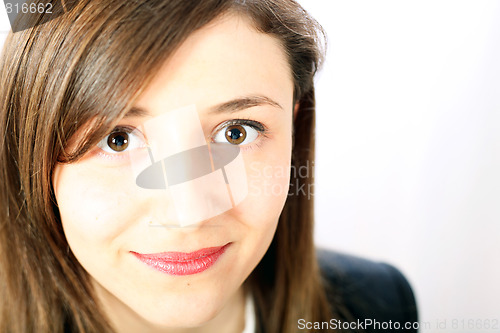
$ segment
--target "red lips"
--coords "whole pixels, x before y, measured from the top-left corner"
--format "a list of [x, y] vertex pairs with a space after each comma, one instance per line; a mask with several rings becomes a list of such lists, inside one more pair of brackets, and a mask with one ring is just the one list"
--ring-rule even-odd
[[132, 252], [139, 260], [151, 267], [161, 272], [171, 275], [188, 275], [200, 273], [211, 267], [225, 251], [231, 243], [224, 245], [224, 246], [205, 248], [190, 253], [176, 252], [167, 252], [151, 254], [143, 254]]

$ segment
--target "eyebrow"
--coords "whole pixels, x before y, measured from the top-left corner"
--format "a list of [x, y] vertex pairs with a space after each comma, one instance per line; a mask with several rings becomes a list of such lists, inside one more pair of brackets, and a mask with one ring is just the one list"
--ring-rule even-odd
[[240, 111], [246, 109], [258, 106], [267, 105], [284, 110], [283, 107], [277, 102], [266, 96], [260, 95], [255, 95], [253, 96], [247, 96], [239, 98], [234, 99], [230, 101], [219, 104], [211, 108], [209, 112], [213, 114], [228, 113], [232, 113]]
[[[232, 113], [258, 106], [267, 105], [283, 110], [285, 109], [277, 102], [270, 98], [266, 96], [260, 95], [254, 95], [234, 99], [217, 105], [209, 109], [210, 114]], [[123, 118], [142, 117], [150, 116], [150, 114], [147, 110], [137, 107], [132, 107], [126, 114]]]
[[147, 110], [137, 107], [133, 107], [125, 114], [124, 118], [141, 117], [145, 117], [150, 115], [150, 114]]

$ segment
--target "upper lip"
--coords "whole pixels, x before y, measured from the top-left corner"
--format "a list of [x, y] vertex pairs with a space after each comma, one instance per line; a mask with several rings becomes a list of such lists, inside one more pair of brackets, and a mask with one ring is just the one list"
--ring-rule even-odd
[[223, 248], [228, 246], [231, 243], [227, 243], [226, 245], [220, 246], [203, 248], [199, 250], [192, 252], [187, 253], [185, 252], [167, 252], [144, 254], [132, 251], [130, 252], [132, 253], [140, 258], [154, 260], [176, 262], [181, 262], [194, 260], [209, 256], [219, 251]]

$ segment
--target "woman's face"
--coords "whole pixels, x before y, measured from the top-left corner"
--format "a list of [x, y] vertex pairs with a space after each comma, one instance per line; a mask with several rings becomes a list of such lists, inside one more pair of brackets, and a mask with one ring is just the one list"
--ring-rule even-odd
[[[117, 132], [106, 138], [76, 163], [57, 165], [54, 171], [54, 189], [66, 238], [74, 255], [90, 275], [105, 309], [115, 323], [130, 318], [156, 326], [191, 327], [203, 325], [229, 312], [242, 298], [242, 284], [264, 255], [273, 237], [288, 191], [292, 138], [293, 85], [291, 73], [284, 51], [276, 39], [256, 31], [246, 19], [228, 15], [191, 35], [164, 65], [136, 102], [135, 107], [144, 111], [124, 117], [117, 125]], [[244, 201], [216, 216], [209, 216], [197, 224], [184, 227], [171, 227], [175, 200], [167, 191], [146, 189], [137, 186], [127, 153], [149, 140], [134, 136], [125, 129], [142, 128], [141, 124], [188, 106], [196, 109], [206, 141], [240, 145], [248, 191]], [[191, 140], [188, 133], [169, 123], [165, 131], [176, 131], [179, 142]], [[232, 107], [213, 112], [218, 105], [236, 100]], [[146, 255], [178, 251], [185, 254], [169, 253], [161, 258]], [[226, 135], [229, 124], [233, 132]], [[193, 212], [203, 208], [192, 207]]]

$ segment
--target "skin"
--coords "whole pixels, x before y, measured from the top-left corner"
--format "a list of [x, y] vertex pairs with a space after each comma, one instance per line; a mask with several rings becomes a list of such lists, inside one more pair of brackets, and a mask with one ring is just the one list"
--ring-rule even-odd
[[[188, 105], [196, 105], [206, 141], [213, 141], [217, 126], [231, 119], [250, 119], [262, 123], [269, 131], [241, 147], [249, 186], [248, 196], [235, 208], [186, 228], [152, 228], [150, 223], [169, 224], [172, 214], [170, 209], [173, 200], [166, 192], [140, 189], [135, 184], [127, 160], [106, 156], [98, 146], [76, 163], [57, 165], [54, 171], [54, 188], [65, 234], [71, 249], [82, 266], [89, 272], [104, 311], [118, 332], [238, 332], [244, 328], [244, 282], [268, 249], [287, 196], [292, 145], [293, 85], [291, 73], [283, 48], [273, 37], [257, 32], [245, 18], [228, 14], [191, 35], [162, 67], [153, 81], [140, 96], [134, 105], [147, 111], [149, 115], [129, 117], [119, 120], [118, 125], [138, 126], [146, 120]], [[190, 275], [176, 276], [160, 272], [139, 261], [130, 251], [142, 253], [156, 253], [169, 251], [190, 252], [209, 247], [220, 246], [232, 243], [212, 267], [200, 273]], [[238, 98], [255, 95], [264, 96], [278, 103], [281, 107], [265, 104], [236, 111], [217, 114], [210, 113], [214, 106]], [[263, 170], [282, 170], [272, 174]]]

